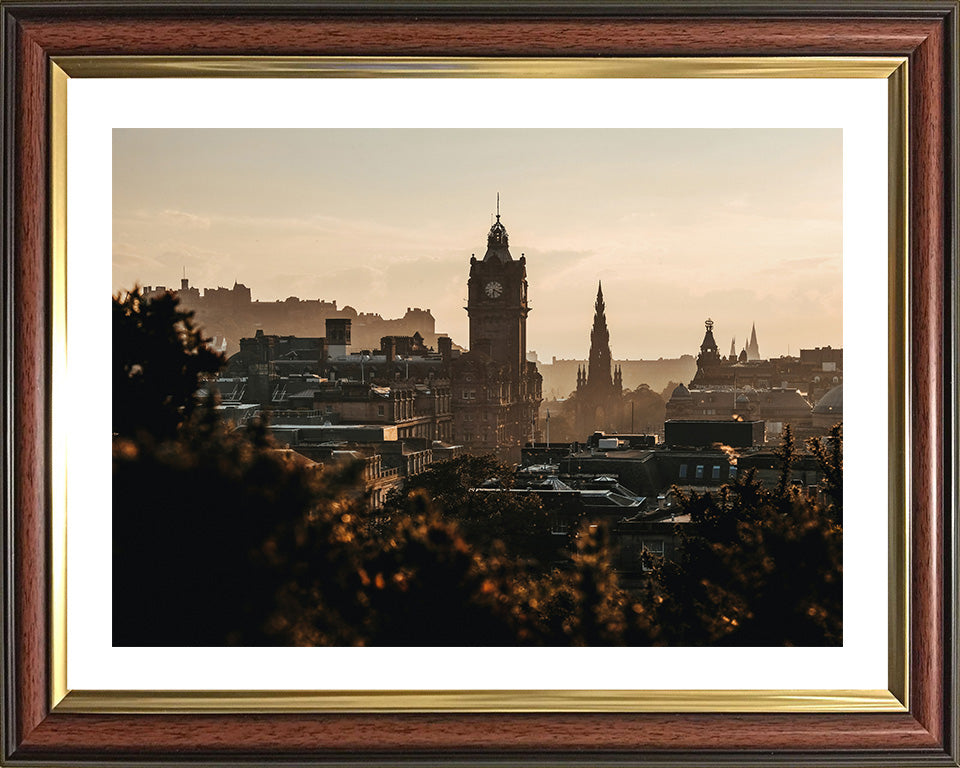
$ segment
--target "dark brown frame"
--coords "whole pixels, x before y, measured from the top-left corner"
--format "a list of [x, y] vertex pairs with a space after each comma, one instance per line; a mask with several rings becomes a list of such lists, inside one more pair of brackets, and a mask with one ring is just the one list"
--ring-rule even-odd
[[[958, 765], [957, 594], [957, 41], [958, 3], [954, 1], [706, 2], [664, 3], [393, 3], [220, 1], [0, 0], [2, 35], [3, 270], [0, 275], [3, 303], [0, 357], [3, 373], [3, 713], [0, 761], [7, 765], [191, 763], [377, 764], [596, 765]], [[912, 550], [910, 712], [897, 714], [351, 714], [135, 715], [67, 714], [50, 711], [48, 583], [50, 296], [48, 208], [48, 81], [51, 56], [104, 54], [378, 55], [503, 56], [879, 55], [909, 57], [910, 384]]]

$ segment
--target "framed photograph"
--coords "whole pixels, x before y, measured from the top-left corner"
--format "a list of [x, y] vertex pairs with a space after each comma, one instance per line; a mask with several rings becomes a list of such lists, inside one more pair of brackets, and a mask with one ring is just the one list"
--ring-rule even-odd
[[[669, 4], [108, 3], [3, 0], [4, 311], [3, 764], [638, 764], [960, 764], [957, 658], [957, 2]], [[145, 308], [173, 312], [179, 361], [159, 375], [162, 406], [151, 409], [150, 372], [163, 351]], [[753, 495], [784, 514], [737, 527], [722, 544], [695, 536]], [[782, 609], [782, 586], [751, 604], [729, 581], [758, 581], [792, 582], [803, 614]], [[262, 509], [294, 508], [309, 487], [310, 512], [263, 527]], [[456, 494], [440, 465], [475, 474]], [[445, 583], [446, 604], [423, 599], [429, 578]], [[339, 546], [320, 566], [302, 553], [333, 541]], [[508, 524], [542, 515], [542, 538]], [[170, 371], [189, 371], [181, 402]], [[219, 512], [197, 537], [198, 511]], [[697, 619], [676, 596], [695, 593]]]

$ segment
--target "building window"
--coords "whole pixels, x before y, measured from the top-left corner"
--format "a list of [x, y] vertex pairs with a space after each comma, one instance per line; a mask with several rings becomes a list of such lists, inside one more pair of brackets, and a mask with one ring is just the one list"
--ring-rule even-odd
[[685, 479], [687, 476], [687, 464], [681, 464], [679, 468], [679, 473], [678, 475], [680, 479]]
[[695, 479], [703, 479], [704, 465], [697, 465], [695, 472]]
[[383, 405], [378, 405], [378, 409], [377, 410], [378, 416], [382, 416], [381, 417], [385, 415], [385, 406]]
[[713, 480], [720, 480], [720, 471], [721, 467], [718, 465], [714, 465], [712, 469], [712, 476], [711, 476]]
[[736, 478], [737, 472], [737, 466], [731, 465], [728, 469], [728, 478], [732, 480]]

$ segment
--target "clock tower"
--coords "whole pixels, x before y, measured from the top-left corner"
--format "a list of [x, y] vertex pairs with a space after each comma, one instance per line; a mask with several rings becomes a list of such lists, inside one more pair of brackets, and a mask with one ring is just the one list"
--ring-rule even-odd
[[525, 258], [514, 259], [510, 252], [507, 232], [500, 220], [498, 197], [496, 221], [488, 233], [486, 252], [482, 260], [471, 256], [468, 285], [469, 351], [451, 361], [451, 384], [453, 423], [453, 440], [475, 452], [492, 453], [509, 462], [519, 462], [521, 448], [534, 439], [538, 412], [541, 401], [542, 380], [535, 363], [526, 361], [526, 320], [529, 313]]
[[529, 312], [525, 263], [525, 256], [514, 261], [509, 250], [508, 234], [500, 220], [499, 201], [496, 221], [488, 233], [486, 253], [481, 261], [471, 256], [468, 287], [469, 345], [471, 351], [484, 353], [494, 361], [510, 366], [513, 380], [518, 386], [526, 368], [526, 319]]

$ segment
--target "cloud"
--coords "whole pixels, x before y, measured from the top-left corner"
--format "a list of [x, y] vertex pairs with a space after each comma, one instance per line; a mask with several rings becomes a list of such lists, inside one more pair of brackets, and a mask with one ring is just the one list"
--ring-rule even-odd
[[211, 221], [209, 218], [196, 215], [187, 212], [170, 209], [164, 209], [156, 216], [162, 223], [182, 229], [193, 230], [208, 230], [211, 226]]
[[167, 262], [137, 251], [132, 245], [125, 243], [113, 243], [112, 264], [114, 271], [119, 270], [123, 272], [135, 272], [142, 275], [148, 275], [154, 271], [167, 269]]

